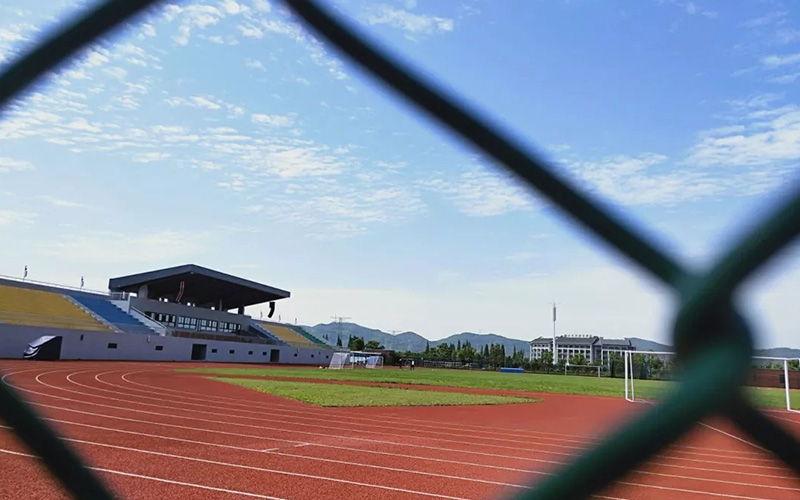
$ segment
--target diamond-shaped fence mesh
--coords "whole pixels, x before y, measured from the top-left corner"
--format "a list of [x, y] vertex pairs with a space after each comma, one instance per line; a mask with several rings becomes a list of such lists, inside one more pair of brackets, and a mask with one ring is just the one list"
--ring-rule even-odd
[[[675, 441], [707, 416], [725, 416], [768, 451], [782, 460], [800, 476], [800, 443], [744, 399], [742, 386], [753, 351], [751, 330], [736, 308], [736, 293], [741, 283], [791, 241], [800, 230], [800, 189], [773, 209], [772, 213], [729, 248], [725, 256], [703, 274], [691, 273], [666, 253], [556, 174], [553, 169], [454, 98], [436, 90], [434, 86], [375, 47], [310, 0], [285, 0], [289, 7], [316, 32], [405, 99], [527, 183], [586, 229], [673, 289], [681, 305], [675, 316], [674, 339], [683, 380], [657, 405], [535, 487], [518, 496], [522, 499], [580, 499], [595, 494]], [[0, 111], [25, 89], [81, 49], [153, 4], [158, 0], [112, 0], [99, 5], [9, 65], [0, 76]], [[113, 499], [101, 482], [9, 386], [0, 381], [0, 414], [76, 498]]]

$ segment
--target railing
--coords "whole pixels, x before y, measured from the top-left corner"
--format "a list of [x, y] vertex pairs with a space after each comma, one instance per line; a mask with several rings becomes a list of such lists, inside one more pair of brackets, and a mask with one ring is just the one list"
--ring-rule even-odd
[[[753, 335], [747, 322], [735, 305], [740, 286], [800, 234], [800, 188], [783, 201], [756, 226], [728, 248], [721, 259], [701, 273], [685, 268], [673, 256], [555, 173], [551, 167], [454, 98], [439, 91], [412, 70], [387, 56], [310, 0], [285, 0], [294, 12], [321, 36], [415, 107], [431, 117], [546, 197], [556, 208], [672, 290], [679, 303], [673, 327], [673, 339], [683, 370], [683, 382], [677, 383], [665, 399], [543, 481], [520, 494], [519, 498], [534, 500], [567, 498], [577, 500], [596, 494], [684, 436], [703, 419], [711, 415], [724, 416], [800, 476], [800, 442], [752, 406], [743, 395], [742, 387], [753, 350]], [[25, 89], [81, 49], [153, 4], [158, 0], [107, 0], [8, 65], [0, 77], [0, 107], [6, 106]], [[6, 383], [0, 381], [0, 414], [75, 498], [112, 499], [111, 493], [82, 462]]]
[[279, 346], [280, 345], [267, 339], [259, 337], [250, 337], [242, 335], [232, 334], [221, 334], [209, 333], [190, 331], [172, 330], [169, 335], [175, 337], [209, 340], [233, 342], [256, 344]]
[[[108, 291], [100, 291], [84, 288], [52, 283], [42, 281], [32, 280], [31, 279], [0, 274], [0, 279], [38, 285], [53, 288], [74, 291], [87, 293], [109, 297], [110, 295]], [[114, 299], [117, 300], [126, 300], [128, 294], [124, 293], [125, 297], [122, 299]]]

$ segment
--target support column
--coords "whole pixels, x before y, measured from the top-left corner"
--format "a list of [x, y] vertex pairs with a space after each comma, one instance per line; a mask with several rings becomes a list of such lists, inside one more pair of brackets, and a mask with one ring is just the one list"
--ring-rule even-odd
[[242, 315], [244, 314], [244, 306], [239, 306], [238, 311], [237, 309], [237, 314]]
[[139, 298], [142, 298], [149, 299], [148, 290], [148, 285], [145, 284], [140, 286], [137, 294]]

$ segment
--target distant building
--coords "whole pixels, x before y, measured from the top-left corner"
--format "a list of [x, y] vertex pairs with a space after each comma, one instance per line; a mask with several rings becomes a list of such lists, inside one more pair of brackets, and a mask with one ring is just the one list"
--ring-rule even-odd
[[[590, 365], [599, 365], [606, 364], [610, 353], [635, 349], [629, 339], [606, 339], [602, 337], [590, 335], [566, 335], [556, 337], [557, 361], [562, 360], [566, 361], [573, 356], [581, 354], [588, 360]], [[553, 337], [540, 337], [530, 342], [530, 359], [540, 359], [544, 351], [553, 351]]]

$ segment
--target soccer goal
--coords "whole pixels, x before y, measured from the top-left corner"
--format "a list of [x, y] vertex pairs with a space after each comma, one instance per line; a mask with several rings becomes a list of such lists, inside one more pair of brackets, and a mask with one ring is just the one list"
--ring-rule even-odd
[[350, 353], [344, 352], [335, 352], [332, 357], [329, 365], [329, 369], [352, 369], [353, 365]]
[[368, 357], [364, 368], [370, 369], [383, 368], [383, 357], [380, 355], [374, 355]]
[[[624, 359], [625, 399], [630, 402], [652, 402], [663, 398], [670, 389], [673, 383], [678, 380], [674, 352], [634, 351], [623, 351]], [[786, 411], [800, 413], [800, 359], [769, 357], [753, 357], [745, 385], [752, 388], [756, 402], [774, 399], [777, 395], [769, 389], [783, 390], [781, 406], [785, 406]]]

